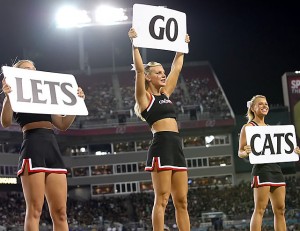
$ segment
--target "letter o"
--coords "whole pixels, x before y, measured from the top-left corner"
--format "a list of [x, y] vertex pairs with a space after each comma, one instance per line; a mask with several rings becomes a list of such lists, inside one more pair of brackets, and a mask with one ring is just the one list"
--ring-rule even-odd
[[[178, 36], [178, 24], [175, 18], [172, 18], [168, 19], [166, 26], [166, 36], [168, 40], [172, 42], [176, 40]], [[171, 37], [170, 32], [171, 24], [174, 23], [174, 33], [173, 37]]]

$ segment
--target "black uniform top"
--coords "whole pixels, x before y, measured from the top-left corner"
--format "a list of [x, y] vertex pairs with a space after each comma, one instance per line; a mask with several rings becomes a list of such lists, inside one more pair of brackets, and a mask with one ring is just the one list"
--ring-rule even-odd
[[21, 127], [21, 128], [25, 126], [27, 124], [32, 122], [47, 121], [52, 122], [52, 119], [50, 114], [42, 114], [24, 113], [18, 113], [14, 112], [13, 115], [13, 116], [16, 121]]
[[[277, 163], [267, 163], [263, 164], [254, 164], [252, 170], [252, 175], [254, 175], [255, 176], [265, 172], [273, 172], [282, 173], [282, 171], [280, 165]], [[252, 124], [254, 126], [259, 126], [256, 122], [252, 121], [249, 123]]]
[[176, 120], [176, 115], [174, 106], [173, 104], [166, 95], [162, 93], [161, 95], [150, 95], [151, 97], [150, 102], [147, 108], [142, 112], [141, 113], [142, 117], [146, 120], [150, 127], [157, 121], [161, 119], [168, 118], [175, 118]]

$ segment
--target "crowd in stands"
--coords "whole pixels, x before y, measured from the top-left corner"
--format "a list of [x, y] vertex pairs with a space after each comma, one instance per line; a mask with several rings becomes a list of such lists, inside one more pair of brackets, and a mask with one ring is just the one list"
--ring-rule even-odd
[[[80, 200], [68, 198], [68, 217], [71, 230], [93, 230], [97, 231], [122, 230], [151, 230], [151, 213], [153, 202], [153, 193], [139, 193], [129, 194], [122, 196], [113, 196], [109, 197], [105, 196], [96, 199]], [[252, 190], [250, 187], [250, 182], [241, 182], [238, 186], [207, 187], [190, 188], [188, 197], [189, 211], [192, 230], [200, 230], [201, 224], [203, 220], [200, 215], [204, 212], [209, 212], [220, 211], [227, 215], [225, 220], [240, 220], [246, 222], [244, 227], [236, 227], [225, 225], [222, 230], [249, 230], [249, 220], [253, 210], [253, 201]], [[21, 193], [8, 192], [0, 194], [0, 224], [12, 228], [10, 230], [15, 230], [11, 227], [22, 227], [25, 211], [25, 203]], [[300, 192], [300, 178], [292, 177], [286, 177], [287, 185], [286, 214], [288, 230], [293, 231], [300, 229], [300, 200], [298, 196]], [[165, 222], [170, 229], [176, 231], [174, 212], [171, 197], [167, 206]], [[51, 220], [45, 203], [41, 219], [41, 224], [46, 227], [51, 227]], [[272, 219], [272, 210], [269, 204], [266, 211], [264, 219]], [[273, 230], [271, 222], [265, 225], [263, 230]], [[212, 226], [205, 230], [213, 230]]]
[[85, 98], [86, 103], [89, 113], [89, 119], [106, 120], [110, 115], [112, 110], [115, 110], [117, 105], [112, 86], [107, 83], [100, 82], [93, 86], [88, 86], [86, 90], [85, 89], [86, 95], [86, 100]]
[[[134, 78], [131, 72], [118, 72], [113, 81], [107, 75], [105, 81], [102, 81], [103, 78], [100, 72], [98, 75], [90, 76], [78, 76], [77, 79], [93, 79], [93, 81], [88, 81], [92, 84], [86, 86], [86, 104], [90, 114], [81, 120], [84, 125], [86, 120], [97, 120], [98, 123], [117, 123], [124, 120], [131, 121], [139, 121], [134, 114], [133, 110], [135, 102], [134, 95]], [[211, 70], [206, 66], [204, 72], [201, 68], [195, 69], [191, 68], [180, 76], [177, 89], [173, 93], [170, 98], [176, 106], [176, 110], [177, 114], [183, 114], [190, 115], [191, 111], [195, 112], [195, 119], [220, 118], [230, 118], [231, 114], [230, 107], [222, 90], [217, 82], [217, 80], [213, 75]], [[125, 119], [120, 116], [124, 113]], [[189, 115], [185, 118], [191, 119]]]
[[[118, 72], [113, 80], [111, 74], [107, 73], [100, 73], [91, 75], [82, 75], [76, 76], [77, 84], [84, 89], [86, 97], [85, 102], [90, 115], [87, 116], [78, 116], [73, 126], [79, 127], [100, 124], [111, 124], [129, 121], [137, 122], [141, 121], [134, 115], [133, 110], [135, 102], [134, 95], [134, 78], [131, 72]], [[183, 118], [191, 119], [191, 110], [195, 119], [220, 118], [231, 118], [230, 107], [227, 102], [226, 98], [208, 66], [205, 65], [195, 69], [186, 67], [179, 80], [178, 86], [170, 98], [176, 106], [176, 110], [177, 114], [188, 115], [185, 117], [178, 117]], [[0, 107], [3, 101], [4, 94], [0, 94]]]

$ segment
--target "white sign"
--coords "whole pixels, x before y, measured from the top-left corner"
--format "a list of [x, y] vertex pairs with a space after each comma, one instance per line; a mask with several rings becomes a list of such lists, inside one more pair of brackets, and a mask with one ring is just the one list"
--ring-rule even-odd
[[0, 177], [0, 184], [17, 184], [17, 178], [16, 177], [12, 178], [8, 177]]
[[132, 26], [137, 33], [138, 37], [133, 39], [133, 46], [139, 47], [159, 49], [188, 53], [188, 43], [185, 42], [185, 38], [187, 33], [186, 20], [186, 15], [185, 13], [173, 10], [160, 6], [153, 6], [141, 4], [133, 4], [133, 13]]
[[78, 86], [74, 76], [70, 74], [64, 74], [47, 72], [30, 70], [5, 66], [1, 68], [6, 79], [6, 83], [10, 86], [12, 91], [9, 95], [12, 108], [14, 112], [16, 112], [46, 114], [71, 115], [89, 115], [83, 98], [80, 98], [77, 94]]
[[299, 155], [294, 152], [294, 150], [297, 145], [296, 140], [295, 129], [293, 125], [280, 125], [278, 126], [249, 126], [245, 127], [246, 134], [247, 144], [251, 146], [252, 154], [251, 152], [249, 156], [249, 160], [251, 164], [273, 163], [282, 162], [290, 162], [299, 160]]

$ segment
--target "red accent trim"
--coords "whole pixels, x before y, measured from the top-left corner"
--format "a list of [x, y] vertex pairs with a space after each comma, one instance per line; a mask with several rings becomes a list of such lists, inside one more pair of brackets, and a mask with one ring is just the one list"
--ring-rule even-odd
[[145, 171], [149, 171], [150, 172], [154, 170], [155, 165], [157, 166], [157, 170], [159, 171], [166, 170], [183, 171], [187, 171], [187, 168], [183, 168], [169, 167], [160, 167], [159, 164], [159, 159], [158, 157], [154, 157], [152, 161], [152, 166], [150, 167], [145, 167]]
[[282, 186], [286, 186], [286, 184], [285, 183], [281, 184], [277, 184], [267, 183], [266, 184], [262, 183], [257, 186], [259, 187], [268, 186], [277, 187]]
[[47, 169], [32, 169], [30, 164], [29, 159], [24, 159], [23, 162], [21, 169], [17, 172], [17, 176], [18, 176], [24, 172], [24, 169], [27, 164], [28, 168], [28, 172], [31, 173], [37, 173], [41, 172], [52, 173], [62, 174], [66, 174], [69, 172], [66, 170], [58, 170], [52, 169], [54, 170], [50, 169], [49, 170]]
[[146, 108], [146, 111], [148, 109], [152, 102], [153, 96], [152, 94], [148, 94], [150, 95], [150, 99], [149, 103]]
[[259, 183], [259, 179], [258, 176], [254, 176], [251, 184], [251, 188], [257, 188], [265, 186], [276, 187], [286, 186], [286, 183], [277, 184], [275, 183]]

